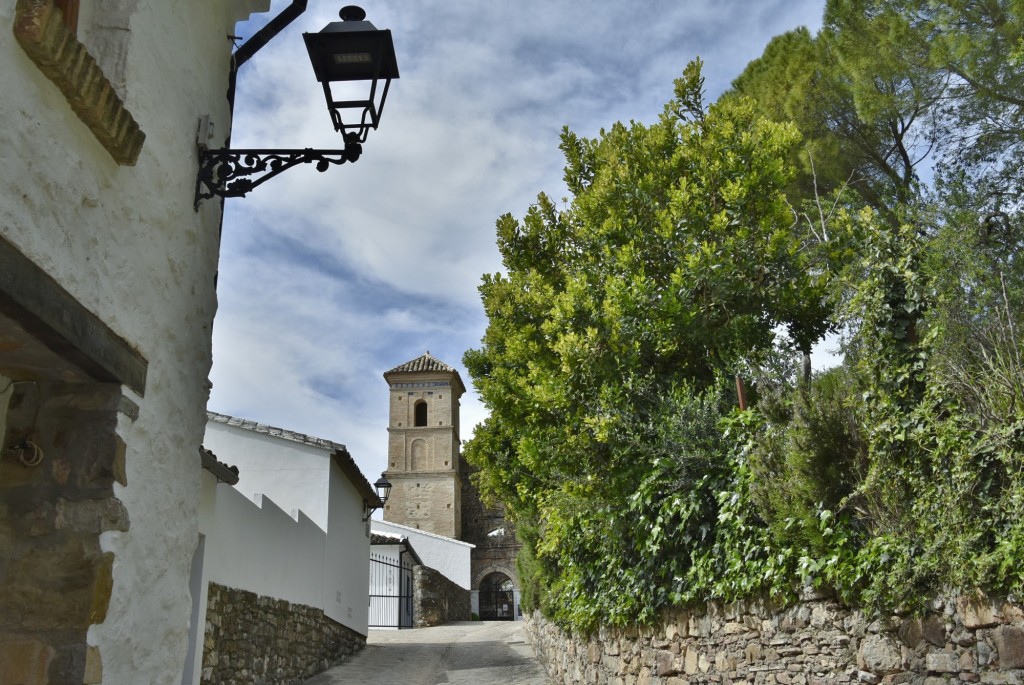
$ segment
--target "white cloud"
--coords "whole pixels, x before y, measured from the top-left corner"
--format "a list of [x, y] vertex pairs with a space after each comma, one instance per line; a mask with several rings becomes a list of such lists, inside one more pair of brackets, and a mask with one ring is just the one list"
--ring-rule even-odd
[[[709, 96], [718, 95], [774, 35], [801, 25], [819, 26], [823, 0], [659, 0], [631, 5], [594, 0], [495, 2], [472, 0], [365, 2], [369, 21], [393, 31], [401, 78], [392, 84], [379, 131], [371, 132], [360, 161], [318, 173], [310, 166], [290, 170], [242, 199], [227, 201], [219, 285], [221, 304], [214, 330], [213, 410], [344, 442], [371, 481], [385, 467], [387, 392], [381, 373], [426, 351], [459, 368], [464, 350], [478, 345], [486, 324], [476, 290], [481, 274], [500, 270], [493, 222], [506, 211], [521, 217], [541, 190], [559, 199], [565, 194], [558, 137], [563, 124], [588, 137], [619, 120], [654, 121], [672, 94], [672, 82], [690, 59], [703, 57]], [[318, 2], [244, 66], [239, 81], [233, 142], [234, 147], [340, 147], [299, 35], [336, 20], [337, 7]], [[472, 389], [463, 399], [463, 438], [486, 414]], [[235, 32], [245, 37], [289, 3], [275, 0], [271, 12]]]

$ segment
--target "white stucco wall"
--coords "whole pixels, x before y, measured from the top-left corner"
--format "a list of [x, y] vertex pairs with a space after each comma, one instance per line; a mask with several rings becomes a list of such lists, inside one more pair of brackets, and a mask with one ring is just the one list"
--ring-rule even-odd
[[401, 535], [408, 538], [412, 546], [425, 565], [436, 570], [458, 585], [468, 590], [471, 586], [471, 551], [475, 546], [471, 544], [402, 525], [380, 520], [372, 520], [372, 531]]
[[368, 584], [370, 544], [367, 525], [363, 520], [363, 497], [332, 459], [330, 471], [330, 498], [327, 534], [328, 539], [324, 562], [324, 585], [323, 608], [327, 616], [363, 635], [367, 635], [368, 613]]
[[269, 497], [281, 508], [294, 516], [301, 511], [323, 529], [328, 530], [328, 503], [330, 450], [211, 420], [207, 424], [203, 444], [222, 462], [239, 467], [239, 482], [233, 487], [255, 501], [258, 495]]
[[294, 519], [268, 498], [264, 498], [258, 505], [229, 486], [220, 483], [217, 488], [214, 510], [214, 525], [206, 535], [206, 554], [204, 565], [208, 581], [307, 606], [320, 607], [323, 595], [324, 554], [327, 533], [300, 512], [298, 520]]
[[[239, 481], [234, 487], [221, 484], [204, 509], [201, 531], [207, 535], [207, 560], [230, 553], [233, 560], [226, 564], [216, 560], [206, 574], [215, 582], [321, 608], [328, 617], [364, 635], [367, 631], [368, 605], [369, 528], [364, 520], [363, 494], [342, 470], [332, 455], [335, 447], [325, 448], [219, 420], [209, 420], [203, 445], [222, 462], [239, 467]], [[292, 541], [275, 533], [275, 527], [264, 527], [259, 516], [253, 517], [254, 506], [247, 509], [238, 503], [243, 500], [261, 501], [263, 506], [317, 525], [320, 532], [318, 554], [307, 554], [304, 547], [291, 547]], [[280, 571], [267, 569], [254, 576], [246, 567], [269, 555], [279, 559]], [[314, 587], [308, 560], [316, 559], [318, 578]], [[213, 541], [222, 538], [230, 526], [230, 540], [222, 546]], [[279, 584], [305, 584], [302, 593]], [[303, 570], [292, 576], [286, 570], [302, 564]]]
[[[322, 609], [329, 618], [362, 634], [367, 635], [369, 543], [362, 517], [362, 497], [335, 463], [330, 468], [330, 535], [300, 512], [298, 522], [265, 496], [258, 505], [228, 484], [218, 483], [211, 473], [203, 471], [200, 531], [204, 538], [197, 626], [198, 649], [201, 650], [207, 605], [208, 586], [210, 582]], [[200, 683], [201, 657], [193, 662], [190, 684]]]
[[[192, 208], [197, 162], [194, 140], [198, 116], [209, 113], [222, 135], [230, 129], [225, 94], [234, 23], [269, 7], [269, 0], [85, 0], [79, 34], [99, 55], [126, 50], [123, 79], [118, 85], [147, 138], [136, 167], [118, 166], [16, 42], [12, 34], [15, 1], [0, 2], [0, 151], [0, 232], [149, 360], [145, 398], [126, 393], [140, 407], [137, 420], [121, 417], [118, 430], [126, 444], [127, 486], [114, 489], [129, 514], [130, 530], [104, 534], [101, 546], [114, 554], [113, 591], [105, 621], [89, 629], [88, 642], [100, 649], [104, 683], [176, 684], [181, 681], [190, 611], [189, 570], [198, 532], [197, 510], [200, 496], [200, 465], [197, 449], [203, 436], [218, 253], [219, 202], [206, 202], [198, 214]], [[117, 30], [94, 31], [89, 22], [104, 23], [116, 14]], [[115, 47], [89, 43], [102, 39], [120, 41]]]

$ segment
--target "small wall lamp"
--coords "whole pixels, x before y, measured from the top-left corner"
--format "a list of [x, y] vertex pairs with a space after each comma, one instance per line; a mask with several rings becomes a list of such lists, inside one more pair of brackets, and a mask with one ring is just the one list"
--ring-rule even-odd
[[[207, 144], [214, 134], [208, 117], [201, 118], [197, 134], [197, 143], [200, 158], [194, 205], [197, 212], [201, 200], [216, 197], [241, 197], [257, 186], [298, 164], [316, 162], [317, 171], [324, 172], [331, 165], [357, 161], [370, 129], [377, 129], [392, 79], [400, 77], [390, 30], [379, 30], [365, 19], [365, 11], [356, 6], [346, 6], [339, 12], [342, 22], [332, 22], [319, 32], [302, 34], [317, 80], [321, 83], [334, 127], [343, 136], [344, 148], [328, 150], [300, 149], [209, 149]], [[228, 98], [232, 108], [237, 70], [273, 37], [305, 10], [306, 0], [293, 0], [292, 4], [237, 50], [233, 57]], [[339, 100], [333, 94], [332, 83], [370, 81], [369, 94], [366, 98]]]
[[[374, 483], [374, 487], [381, 506], [384, 506], [388, 499], [393, 485], [388, 481], [383, 473], [381, 477]], [[373, 512], [380, 507], [373, 507], [368, 503], [364, 501], [364, 522], [368, 521]]]

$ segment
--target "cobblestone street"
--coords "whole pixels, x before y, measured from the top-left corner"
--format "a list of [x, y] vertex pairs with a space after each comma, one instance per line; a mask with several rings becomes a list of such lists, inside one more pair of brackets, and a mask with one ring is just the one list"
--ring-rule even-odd
[[551, 685], [522, 632], [522, 622], [460, 622], [437, 627], [402, 630], [371, 630], [366, 647], [347, 662], [306, 681], [304, 685], [434, 685], [441, 683], [467, 685]]

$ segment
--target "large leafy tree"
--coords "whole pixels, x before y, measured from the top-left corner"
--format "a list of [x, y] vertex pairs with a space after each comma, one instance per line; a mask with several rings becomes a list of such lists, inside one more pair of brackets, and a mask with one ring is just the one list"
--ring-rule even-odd
[[[841, 587], [853, 577], [870, 578], [866, 586], [844, 585], [849, 598], [886, 608], [911, 605], [942, 586], [1020, 588], [1021, 575], [1009, 572], [1009, 560], [1021, 547], [1019, 519], [1022, 498], [1017, 470], [1024, 456], [1019, 438], [1024, 405], [1024, 349], [1018, 332], [1024, 322], [1024, 270], [1021, 265], [1020, 175], [1022, 3], [1011, 0], [829, 0], [823, 30], [815, 38], [803, 30], [779, 38], [735, 81], [736, 91], [758, 98], [760, 109], [775, 118], [791, 118], [805, 134], [804, 155], [817, 160], [818, 185], [798, 188], [804, 198], [833, 189], [837, 169], [850, 174], [851, 186], [875, 210], [839, 215], [854, 237], [856, 259], [846, 261], [837, 285], [848, 334], [846, 368], [804, 390], [785, 392], [751, 454], [758, 481], [753, 494], [781, 543], [824, 549], [833, 543], [819, 529], [820, 503], [841, 513], [845, 552], [860, 560], [832, 578]], [[811, 95], [775, 87], [803, 68]], [[777, 497], [783, 488], [793, 488], [797, 497]]]
[[898, 97], [878, 91], [879, 75], [938, 95], [929, 105], [930, 117], [944, 134], [937, 140], [930, 160], [936, 181], [927, 210], [912, 217], [919, 230], [931, 237], [926, 247], [932, 267], [945, 275], [938, 280], [941, 339], [947, 351], [958, 350], [959, 361], [987, 335], [986, 327], [1024, 307], [1024, 272], [1019, 255], [1024, 239], [1021, 205], [1024, 194], [1024, 79], [1024, 2], [1017, 0], [829, 0], [824, 17], [827, 29], [836, 35], [839, 60], [850, 79], [858, 113], [864, 116], [896, 107]]
[[[771, 347], [776, 329], [784, 326], [800, 347], [808, 350], [828, 326], [823, 283], [808, 266], [810, 258], [784, 191], [794, 174], [788, 161], [799, 137], [794, 127], [762, 118], [751, 100], [735, 98], [706, 107], [699, 61], [688, 66], [658, 123], [616, 125], [593, 140], [564, 131], [562, 141], [571, 205], [561, 210], [543, 194], [521, 221], [507, 215], [498, 221], [498, 241], [507, 273], [486, 276], [480, 289], [489, 324], [481, 348], [467, 352], [464, 361], [491, 415], [464, 450], [482, 470], [483, 484], [516, 514], [540, 521], [532, 546], [562, 607], [578, 607], [573, 598], [593, 596], [594, 585], [603, 586], [604, 616], [624, 615], [637, 593], [667, 586], [665, 574], [685, 572], [687, 554], [670, 554], [686, 536], [665, 538], [643, 553], [648, 536], [663, 528], [642, 517], [625, 521], [616, 512], [629, 511], [628, 498], [657, 471], [672, 491], [694, 493], [690, 499], [671, 500], [691, 512], [675, 526], [710, 525], [717, 506], [709, 481], [703, 490], [693, 485], [714, 472], [725, 478], [720, 441], [707, 432], [721, 408], [721, 389], [744, 357]], [[666, 406], [694, 416], [694, 426], [671, 429]], [[580, 570], [615, 569], [616, 580]], [[704, 436], [688, 441], [668, 437], [665, 432]], [[684, 567], [653, 564], [671, 558]]]
[[733, 93], [755, 99], [761, 112], [776, 121], [794, 121], [803, 135], [803, 142], [797, 153], [801, 171], [793, 201], [827, 195], [846, 185], [877, 210], [890, 215], [896, 205], [915, 199], [918, 189], [918, 165], [926, 158], [940, 132], [933, 108], [942, 90], [924, 70], [909, 75], [892, 69], [887, 73], [874, 72], [869, 87], [853, 77], [844, 49], [849, 43], [867, 50], [877, 46], [863, 39], [862, 30], [855, 31], [860, 38], [852, 40], [847, 33], [827, 27], [814, 37], [803, 28], [773, 38], [761, 57], [751, 62], [733, 84]]
[[963, 173], [975, 179], [990, 196], [993, 207], [1012, 197], [1018, 200], [1022, 191], [1019, 172], [1024, 118], [1024, 4], [1017, 0], [829, 0], [824, 17], [829, 30], [844, 37], [838, 47], [838, 55], [849, 75], [862, 114], [892, 106], [892, 98], [880, 97], [876, 85], [880, 74], [918, 90], [926, 90], [939, 96], [930, 106], [942, 125], [943, 134], [937, 141], [935, 160], [941, 174], [955, 178]]
[[[492, 415], [465, 448], [487, 492], [506, 501], [524, 539], [521, 576], [533, 605], [576, 627], [649, 620], [666, 604], [789, 590], [796, 584], [827, 584], [846, 600], [886, 611], [912, 606], [939, 589], [980, 587], [1020, 593], [1024, 579], [1017, 562], [1024, 547], [1024, 261], [1020, 205], [1022, 0], [829, 0], [822, 32], [798, 30], [775, 39], [716, 104], [705, 105], [699, 62], [688, 66], [661, 118], [654, 125], [617, 124], [592, 140], [564, 131], [565, 180], [572, 197], [561, 207], [542, 194], [521, 220], [506, 215], [497, 222], [505, 273], [485, 276], [480, 292], [490, 322], [480, 348], [466, 353], [465, 362]], [[843, 325], [848, 356], [842, 369], [793, 382], [792, 365], [769, 352], [781, 328], [805, 354], [825, 330]], [[753, 411], [733, 414], [732, 376], [739, 366], [761, 363]]]

